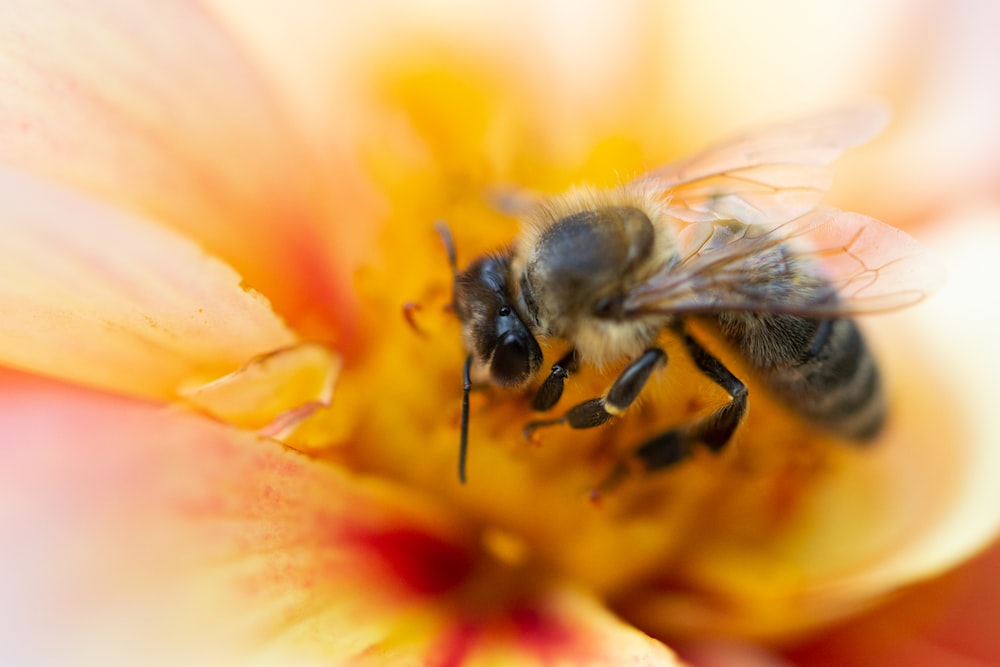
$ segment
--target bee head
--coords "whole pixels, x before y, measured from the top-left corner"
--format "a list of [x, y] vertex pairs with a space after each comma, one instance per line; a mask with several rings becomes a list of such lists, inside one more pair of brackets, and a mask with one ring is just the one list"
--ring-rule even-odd
[[492, 381], [503, 387], [523, 386], [537, 373], [542, 361], [542, 352], [534, 336], [515, 307], [509, 287], [509, 257], [505, 255], [489, 255], [479, 259], [455, 277], [455, 308], [463, 324], [463, 333], [467, 348], [478, 362], [487, 366]]
[[458, 272], [453, 240], [447, 227], [443, 223], [436, 226], [444, 244], [453, 275], [453, 306], [462, 323], [463, 337], [468, 354], [463, 370], [463, 393], [459, 448], [458, 475], [460, 482], [464, 484], [466, 480], [465, 470], [469, 436], [469, 396], [472, 386], [470, 369], [474, 361], [488, 367], [491, 379], [500, 386], [513, 387], [525, 385], [537, 372], [542, 362], [542, 353], [536, 339], [515, 306], [511, 291], [510, 249], [497, 254], [483, 256], [474, 262], [464, 271]]

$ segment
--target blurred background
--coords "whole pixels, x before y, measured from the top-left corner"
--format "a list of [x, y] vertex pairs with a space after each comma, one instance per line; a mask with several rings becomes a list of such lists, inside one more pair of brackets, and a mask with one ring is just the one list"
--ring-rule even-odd
[[[571, 1], [476, 3], [450, 1], [346, 3], [300, 0], [293, 8], [275, 0], [210, 0], [272, 73], [307, 128], [339, 127], [348, 146], [371, 130], [372, 108], [387, 107], [376, 82], [387, 67], [446, 65], [458, 76], [491, 82], [481, 97], [444, 100], [448, 116], [483, 115], [476, 102], [507, 110], [509, 124], [534, 122], [535, 152], [550, 150], [565, 162], [582, 164], [598, 142], [616, 142], [621, 152], [638, 143], [647, 169], [741, 129], [824, 110], [868, 98], [884, 100], [895, 117], [886, 134], [868, 148], [848, 154], [838, 167], [834, 198], [864, 199], [865, 211], [903, 226], [946, 208], [978, 206], [982, 199], [996, 199], [1000, 176], [1000, 44], [994, 34], [1000, 22], [1000, 4], [987, 0], [849, 0], [803, 3], [792, 0], [604, 3]], [[503, 129], [495, 127], [495, 161], [504, 160]]]

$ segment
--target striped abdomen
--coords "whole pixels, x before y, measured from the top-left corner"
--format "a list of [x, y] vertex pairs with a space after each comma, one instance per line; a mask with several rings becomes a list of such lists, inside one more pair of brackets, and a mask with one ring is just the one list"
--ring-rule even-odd
[[773, 395], [800, 414], [824, 429], [846, 438], [861, 441], [875, 437], [885, 420], [886, 407], [880, 377], [874, 359], [854, 321], [847, 318], [815, 319], [792, 315], [745, 313], [726, 313], [716, 317], [721, 335], [756, 369], [756, 375]]

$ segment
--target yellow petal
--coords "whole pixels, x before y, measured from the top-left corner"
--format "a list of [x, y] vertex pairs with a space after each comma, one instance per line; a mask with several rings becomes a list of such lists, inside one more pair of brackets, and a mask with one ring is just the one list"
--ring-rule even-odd
[[[336, 238], [365, 239], [372, 229], [362, 223], [363, 189], [340, 157], [321, 163], [316, 155], [341, 155], [331, 143], [338, 127], [335, 114], [326, 116], [331, 130], [314, 149], [282, 115], [280, 102], [247, 58], [199, 2], [161, 3], [141, 7], [123, 0], [98, 0], [85, 6], [54, 0], [8, 0], [2, 5], [6, 19], [0, 27], [0, 160], [96, 195], [139, 214], [175, 227], [233, 265], [254, 287], [267, 294], [286, 317], [345, 330], [352, 324], [347, 256], [355, 245]], [[342, 225], [353, 224], [348, 235]]]
[[237, 371], [202, 385], [182, 390], [182, 394], [186, 400], [217, 418], [244, 428], [260, 430], [261, 433], [290, 444], [295, 432], [315, 411], [330, 407], [335, 383], [341, 367], [341, 359], [329, 349], [321, 345], [304, 343], [272, 352], [253, 359]]
[[181, 382], [206, 381], [237, 369], [246, 359], [292, 343], [295, 339], [260, 294], [243, 289], [238, 273], [173, 232], [16, 172], [0, 169], [0, 197], [5, 209], [0, 223], [0, 361], [5, 364], [106, 389], [160, 399], [174, 397]]

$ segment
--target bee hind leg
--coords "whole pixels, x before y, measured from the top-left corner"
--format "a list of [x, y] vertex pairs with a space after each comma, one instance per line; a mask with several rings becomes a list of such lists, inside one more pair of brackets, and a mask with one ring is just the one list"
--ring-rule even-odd
[[576, 430], [597, 427], [609, 421], [612, 417], [628, 408], [636, 399], [644, 387], [653, 371], [665, 364], [667, 357], [665, 352], [658, 348], [649, 348], [629, 365], [625, 369], [614, 382], [604, 396], [587, 400], [571, 408], [560, 417], [554, 419], [529, 422], [524, 429], [524, 435], [529, 438], [537, 428], [565, 423]]
[[698, 422], [674, 428], [653, 437], [638, 448], [631, 456], [633, 462], [622, 461], [614, 469], [591, 493], [595, 497], [612, 489], [623, 481], [635, 466], [647, 472], [664, 468], [676, 464], [690, 456], [695, 445], [702, 444], [713, 452], [718, 452], [727, 444], [746, 413], [748, 398], [747, 387], [725, 367], [726, 366], [686, 332], [680, 333], [689, 354], [701, 372], [725, 390], [730, 396], [729, 402]]

